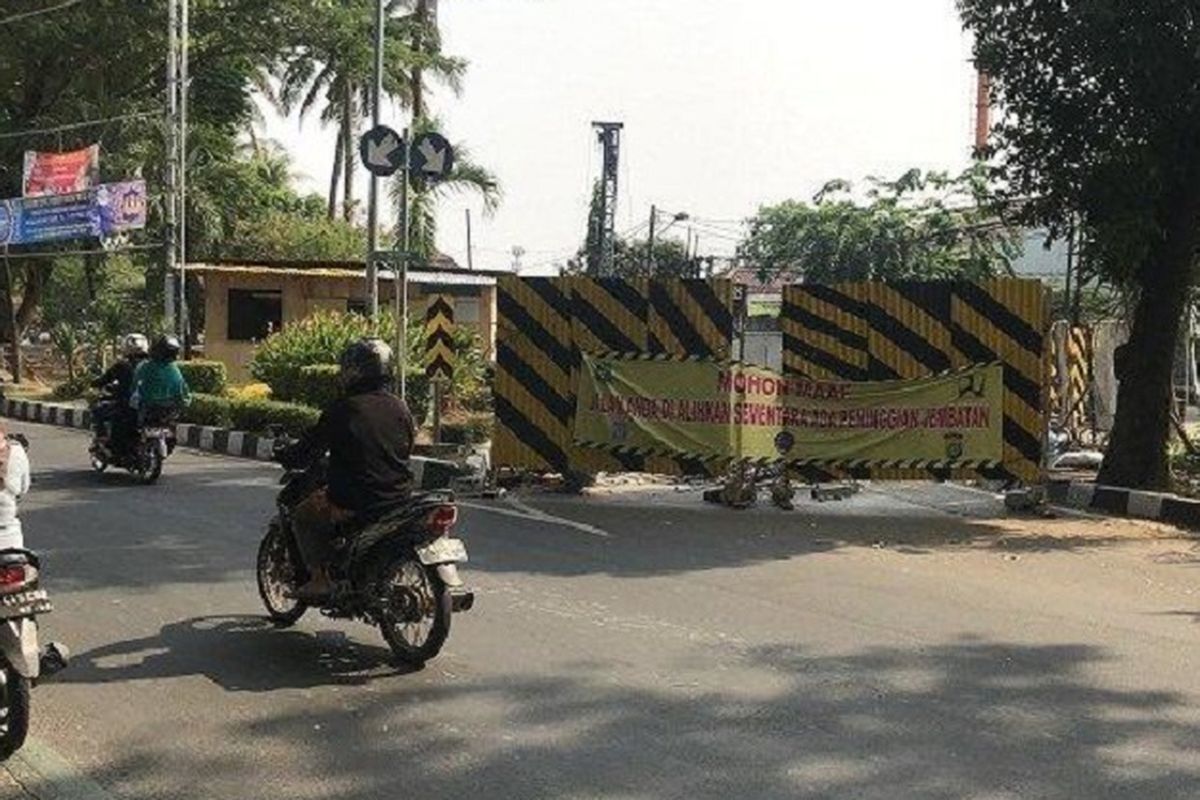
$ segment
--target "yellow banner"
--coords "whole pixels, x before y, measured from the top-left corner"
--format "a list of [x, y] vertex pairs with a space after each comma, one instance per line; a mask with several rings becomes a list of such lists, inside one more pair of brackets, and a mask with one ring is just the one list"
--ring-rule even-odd
[[577, 403], [574, 440], [583, 446], [648, 455], [682, 455], [704, 459], [724, 458], [885, 467], [973, 467], [999, 465], [1003, 456], [1002, 365], [982, 365], [946, 375], [917, 380], [876, 382], [828, 382], [788, 377], [767, 369], [694, 360], [665, 360], [594, 357], [584, 354]]

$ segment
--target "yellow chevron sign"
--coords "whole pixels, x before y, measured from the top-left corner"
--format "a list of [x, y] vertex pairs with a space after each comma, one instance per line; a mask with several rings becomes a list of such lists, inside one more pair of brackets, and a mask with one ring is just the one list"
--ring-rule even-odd
[[425, 357], [426, 374], [431, 378], [441, 377], [450, 380], [457, 358], [453, 342], [454, 322], [453, 299], [445, 295], [431, 295], [428, 300], [425, 329], [425, 340], [426, 344]]

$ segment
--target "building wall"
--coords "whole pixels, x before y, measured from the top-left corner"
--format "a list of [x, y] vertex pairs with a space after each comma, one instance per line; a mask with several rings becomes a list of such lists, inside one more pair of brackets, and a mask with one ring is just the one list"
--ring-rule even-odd
[[[285, 326], [320, 311], [347, 311], [351, 303], [361, 303], [366, 301], [365, 287], [360, 279], [342, 278], [243, 274], [210, 272], [205, 275], [205, 357], [225, 363], [232, 383], [242, 383], [251, 381], [249, 365], [256, 348], [255, 342], [229, 341], [228, 336], [228, 294], [230, 289], [277, 290], [282, 291], [282, 319]], [[465, 290], [478, 290], [478, 322], [473, 325], [482, 337], [486, 358], [493, 359], [496, 327], [496, 290], [494, 286], [454, 287], [443, 291], [460, 294]], [[409, 318], [424, 317], [428, 295], [439, 293], [440, 287], [417, 284], [409, 284]], [[380, 285], [380, 306], [391, 308], [394, 296], [391, 282]]]

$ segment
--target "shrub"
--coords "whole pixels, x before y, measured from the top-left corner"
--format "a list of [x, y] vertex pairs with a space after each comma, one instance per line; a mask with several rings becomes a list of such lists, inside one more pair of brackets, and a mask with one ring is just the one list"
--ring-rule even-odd
[[60, 384], [53, 389], [50, 396], [54, 400], [73, 400], [88, 397], [91, 392], [90, 384], [92, 376], [85, 374], [80, 374]]
[[263, 383], [253, 383], [240, 386], [231, 387], [226, 395], [232, 399], [249, 399], [264, 400], [271, 399], [271, 394], [270, 387]]
[[[258, 349], [251, 364], [251, 373], [257, 380], [268, 383], [274, 400], [317, 404], [331, 398], [327, 365], [335, 364], [343, 351], [349, 344], [374, 332], [370, 321], [360, 315], [332, 312], [319, 312], [303, 320], [290, 324], [268, 338]], [[417, 419], [423, 418], [428, 407], [428, 382], [424, 375], [423, 358], [423, 321], [414, 315], [408, 328], [407, 347], [410, 355], [406, 375], [409, 405]], [[392, 315], [384, 313], [380, 317], [377, 334], [390, 344], [394, 340], [395, 324]], [[306, 375], [305, 368], [315, 368]]]
[[222, 362], [201, 360], [181, 361], [178, 365], [191, 391], [197, 393], [221, 396], [227, 393], [227, 375], [225, 366]]
[[180, 418], [183, 422], [200, 425], [228, 428], [232, 426], [231, 400], [227, 398], [204, 394], [192, 394], [191, 402], [183, 411]]
[[287, 435], [298, 436], [315, 424], [320, 413], [311, 407], [260, 399], [240, 399], [201, 394], [194, 394], [190, 405], [185, 408], [181, 416], [182, 421], [193, 424], [233, 429], [253, 433], [266, 433], [271, 426], [279, 425]]
[[231, 402], [230, 409], [233, 429], [257, 433], [264, 433], [272, 426], [280, 426], [285, 434], [295, 437], [299, 436], [316, 423], [320, 415], [319, 411], [308, 406], [267, 400], [236, 400]]
[[339, 367], [333, 363], [301, 367], [299, 374], [299, 379], [293, 389], [293, 401], [317, 408], [323, 409], [332, 403], [340, 396], [342, 388], [339, 377]]
[[470, 445], [483, 443], [491, 437], [494, 420], [493, 415], [489, 413], [471, 413], [443, 422], [442, 427], [442, 442], [449, 444]]

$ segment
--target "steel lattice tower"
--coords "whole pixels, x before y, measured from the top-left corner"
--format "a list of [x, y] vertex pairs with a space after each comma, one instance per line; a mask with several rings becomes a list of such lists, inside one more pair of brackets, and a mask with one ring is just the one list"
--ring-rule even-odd
[[614, 269], [615, 232], [615, 220], [617, 209], [620, 139], [623, 122], [593, 122], [593, 127], [598, 130], [598, 139], [603, 149], [603, 161], [601, 185], [603, 206], [600, 221], [602, 228], [598, 240], [600, 271], [600, 276], [612, 276]]

